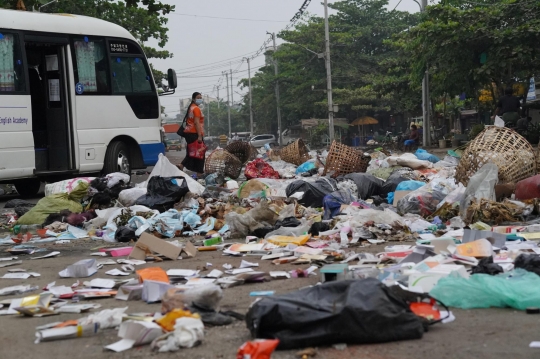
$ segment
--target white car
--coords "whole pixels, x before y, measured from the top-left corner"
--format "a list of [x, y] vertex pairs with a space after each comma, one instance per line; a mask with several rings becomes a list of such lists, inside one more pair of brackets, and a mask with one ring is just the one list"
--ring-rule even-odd
[[270, 134], [264, 134], [262, 135], [257, 135], [251, 138], [249, 142], [255, 147], [263, 147], [267, 144], [269, 144], [271, 148], [278, 145], [278, 143], [275, 136]]

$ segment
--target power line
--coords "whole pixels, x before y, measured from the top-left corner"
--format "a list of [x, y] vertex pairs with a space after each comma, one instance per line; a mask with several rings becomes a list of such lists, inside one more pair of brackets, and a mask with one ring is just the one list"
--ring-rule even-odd
[[251, 52], [241, 55], [226, 59], [206, 64], [190, 67], [185, 68], [181, 69], [177, 69], [178, 71], [182, 71], [195, 68], [203, 67], [215, 64], [224, 63], [222, 62], [227, 62], [230, 60], [236, 59], [251, 54], [258, 51], [251, 51]]
[[263, 22], [284, 23], [289, 21], [283, 20], [269, 20], [257, 19], [237, 18], [222, 17], [208, 16], [189, 14], [177, 13], [173, 12], [172, 15], [182, 16], [186, 16], [202, 18], [207, 18], [225, 20], [231, 20], [248, 21]]

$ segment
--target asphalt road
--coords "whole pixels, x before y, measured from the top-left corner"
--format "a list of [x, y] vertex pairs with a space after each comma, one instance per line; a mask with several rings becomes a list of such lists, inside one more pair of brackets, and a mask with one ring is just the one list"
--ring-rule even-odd
[[[539, 349], [528, 348], [530, 342], [540, 340], [540, 315], [531, 315], [511, 309], [487, 309], [465, 310], [454, 309], [455, 322], [435, 325], [419, 340], [363, 345], [349, 345], [344, 351], [333, 348], [320, 348], [316, 359], [410, 359], [427, 358], [450, 359], [489, 359], [500, 358], [527, 359], [539, 357]], [[251, 338], [244, 322], [238, 321], [226, 327], [209, 327], [205, 329], [205, 339], [201, 345], [192, 349], [183, 349], [176, 353], [152, 353], [148, 346], [132, 349], [122, 353], [112, 353], [102, 348], [119, 340], [115, 329], [104, 330], [95, 336], [34, 344], [35, 327], [49, 323], [81, 318], [88, 314], [62, 314], [55, 316], [40, 318], [29, 318], [14, 316], [0, 316], [0, 359], [40, 358], [45, 359], [84, 358], [189, 358], [194, 359], [235, 358], [238, 347]], [[58, 272], [80, 259], [95, 258], [89, 255], [99, 247], [112, 245], [101, 241], [81, 240], [65, 244], [40, 244], [49, 251], [56, 250], [61, 252], [60, 256], [48, 259], [28, 260], [37, 255], [19, 256], [23, 263], [14, 267], [0, 268], [0, 277], [15, 267], [39, 273], [41, 277], [28, 279], [0, 279], [0, 288], [22, 284], [37, 285], [41, 288], [53, 281], [58, 285], [72, 285], [77, 279], [59, 277]], [[253, 301], [249, 294], [253, 291], [273, 290], [278, 294], [286, 293], [319, 282], [318, 275], [307, 278], [289, 279], [250, 284], [226, 289], [221, 303], [222, 309], [245, 313]], [[228, 263], [238, 267], [242, 259], [223, 256], [221, 252], [199, 252], [195, 258], [144, 264], [136, 269], [158, 266], [166, 270], [170, 268], [183, 269], [201, 269], [211, 263], [210, 269], [222, 269], [223, 264]], [[161, 304], [147, 304], [141, 301], [124, 302], [113, 299], [104, 299], [89, 302], [100, 304], [102, 309], [128, 306], [128, 313], [148, 313], [160, 311]], [[289, 264], [277, 266], [253, 257], [247, 257], [248, 261], [259, 262], [261, 271], [280, 270], [288, 271], [300, 268]], [[90, 278], [80, 278], [81, 282], [96, 278], [117, 278], [106, 275], [104, 272], [121, 266], [106, 266]], [[296, 351], [280, 351], [273, 354], [272, 359], [294, 359]], [[361, 250], [373, 253], [381, 252], [387, 243]], [[173, 163], [182, 160], [183, 154], [167, 153]], [[22, 296], [0, 296], [0, 302]], [[9, 256], [2, 251], [7, 247], [3, 245], [0, 249], [0, 259]], [[9, 197], [4, 196], [0, 200], [0, 209]], [[353, 332], [355, 328], [342, 328]], [[143, 176], [134, 180], [144, 180]]]

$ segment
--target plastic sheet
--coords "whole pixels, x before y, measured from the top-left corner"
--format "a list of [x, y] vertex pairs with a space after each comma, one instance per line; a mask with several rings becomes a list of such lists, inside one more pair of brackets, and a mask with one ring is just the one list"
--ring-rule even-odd
[[419, 159], [422, 160], [430, 161], [428, 162], [436, 163], [440, 161], [440, 159], [436, 156], [427, 152], [426, 150], [418, 148], [414, 155]]
[[174, 207], [174, 204], [180, 200], [183, 196], [189, 192], [186, 179], [183, 177], [168, 177], [154, 176], [149, 181], [147, 189], [147, 193], [136, 201], [136, 204], [146, 206], [152, 209], [156, 209], [163, 212]]
[[424, 186], [406, 195], [398, 201], [397, 206], [398, 213], [403, 214], [409, 213], [416, 214], [426, 217], [433, 213], [437, 209], [437, 205], [443, 201], [447, 194], [441, 191], [432, 189], [431, 186]]
[[316, 169], [317, 167], [313, 161], [307, 161], [302, 164], [296, 169], [295, 174], [300, 174], [306, 172], [308, 172], [313, 169]]
[[268, 178], [279, 179], [279, 172], [275, 171], [273, 167], [262, 159], [258, 158], [253, 161], [249, 162], [246, 166], [245, 171], [245, 175], [247, 179], [260, 178]]
[[524, 311], [528, 307], [540, 307], [540, 276], [522, 269], [516, 269], [513, 271], [493, 276], [486, 274], [474, 274], [468, 279], [452, 275], [440, 279], [437, 284], [429, 293], [433, 297], [449, 306], [465, 309], [497, 307], [510, 307]]
[[381, 195], [382, 187], [384, 185], [384, 181], [369, 174], [363, 173], [352, 173], [344, 176], [343, 178], [354, 181], [357, 186], [358, 190], [358, 198], [365, 199], [364, 200], [376, 195]]
[[332, 219], [333, 217], [339, 213], [342, 205], [347, 205], [355, 200], [350, 192], [344, 190], [340, 190], [327, 195], [323, 198], [324, 215], [323, 219], [326, 220]]
[[147, 193], [147, 189], [145, 188], [129, 188], [131, 189], [126, 189], [120, 192], [118, 200], [121, 204], [127, 207], [134, 205], [139, 198]]
[[312, 182], [300, 180], [295, 181], [287, 186], [286, 191], [287, 198], [289, 197], [297, 192], [303, 192], [304, 194], [302, 198], [298, 202], [307, 207], [312, 207], [317, 208], [323, 206], [323, 198], [328, 194], [337, 190], [337, 185], [334, 179], [328, 178], [322, 178]]
[[247, 314], [246, 319], [247, 326], [254, 338], [280, 339], [278, 349], [290, 349], [329, 345], [340, 343], [353, 344], [379, 343], [400, 340], [417, 339], [422, 337], [424, 330], [421, 319], [411, 312], [407, 304], [376, 279], [370, 278], [362, 280], [346, 280], [329, 282], [316, 286], [281, 295], [264, 298], [252, 305]]
[[484, 198], [490, 200], [495, 201], [495, 186], [498, 181], [498, 170], [497, 165], [491, 163], [487, 163], [479, 169], [470, 179], [464, 194], [464, 196], [460, 203], [460, 213], [463, 218], [469, 206], [474, 199], [480, 199]]
[[387, 160], [390, 166], [394, 166], [398, 165], [412, 168], [413, 169], [430, 168], [434, 167], [432, 163], [428, 161], [419, 160], [414, 154], [410, 153], [405, 153], [400, 156], [391, 156], [387, 158]]

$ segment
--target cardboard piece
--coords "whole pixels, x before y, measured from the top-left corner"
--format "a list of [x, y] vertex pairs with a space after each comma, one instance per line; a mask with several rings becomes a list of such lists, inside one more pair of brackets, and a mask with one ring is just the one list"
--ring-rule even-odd
[[462, 239], [462, 243], [468, 243], [479, 239], [486, 238], [493, 238], [494, 242], [491, 241], [493, 246], [500, 248], [504, 247], [506, 242], [506, 235], [498, 233], [491, 231], [484, 231], [476, 230], [464, 229], [464, 233]]
[[[163, 240], [156, 237], [148, 233], [143, 233], [138, 240], [136, 245], [130, 253], [128, 258], [143, 260], [147, 257], [147, 252], [143, 249], [145, 246], [151, 251], [162, 255], [172, 260], [177, 260], [181, 253], [183, 249]], [[195, 254], [196, 252], [196, 248], [192, 245], [194, 249]]]
[[397, 206], [398, 201], [411, 192], [413, 191], [403, 190], [401, 191], [395, 191], [394, 193], [394, 197], [393, 206]]
[[126, 285], [120, 286], [115, 298], [119, 300], [123, 300], [127, 301], [134, 300], [140, 300], [142, 299], [142, 295], [143, 289], [144, 284], [138, 284], [136, 285]]
[[58, 273], [60, 276], [66, 278], [70, 277], [79, 278], [84, 277], [88, 277], [96, 273], [98, 269], [97, 268], [97, 264], [95, 259], [85, 259], [77, 262], [69, 266], [64, 270]]
[[189, 259], [195, 257], [198, 251], [196, 247], [190, 242], [188, 242], [190, 241], [186, 242], [184, 247], [182, 248], [180, 253], [185, 253]]

